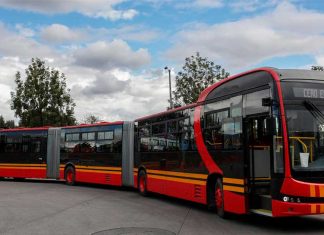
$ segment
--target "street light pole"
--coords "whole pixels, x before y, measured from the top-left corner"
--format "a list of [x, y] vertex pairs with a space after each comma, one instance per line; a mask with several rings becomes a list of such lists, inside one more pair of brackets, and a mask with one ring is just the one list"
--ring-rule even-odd
[[170, 102], [170, 109], [174, 108], [173, 107], [172, 97], [171, 88], [171, 69], [166, 66], [164, 69], [168, 71], [169, 79], [169, 88]]

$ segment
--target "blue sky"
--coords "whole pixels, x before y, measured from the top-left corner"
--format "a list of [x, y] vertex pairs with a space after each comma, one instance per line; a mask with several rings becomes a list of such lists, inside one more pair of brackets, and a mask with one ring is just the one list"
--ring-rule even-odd
[[68, 86], [77, 105], [75, 112], [79, 122], [88, 114], [98, 115], [102, 120], [134, 119], [140, 116], [164, 110], [168, 105], [168, 84], [167, 73], [162, 69], [167, 65], [172, 68], [173, 85], [176, 73], [180, 70], [185, 58], [199, 51], [201, 55], [221, 65], [228, 71], [233, 74], [257, 67], [268, 66], [283, 68], [308, 68], [312, 65], [324, 65], [324, 1], [290, 0], [285, 1], [273, 0], [140, 0], [136, 1], [124, 0], [73, 0], [69, 1], [59, 0], [0, 0], [0, 107], [6, 119], [13, 119], [13, 112], [9, 109], [10, 93], [15, 87], [14, 78], [16, 71], [24, 71], [33, 57], [38, 57], [46, 61], [49, 66], [54, 67], [65, 73], [68, 79]]

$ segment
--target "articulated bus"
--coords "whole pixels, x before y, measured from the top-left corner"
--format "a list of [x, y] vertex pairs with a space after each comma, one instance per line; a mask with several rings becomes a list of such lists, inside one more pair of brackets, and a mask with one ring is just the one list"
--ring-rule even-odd
[[128, 156], [133, 155], [133, 122], [119, 122], [107, 123], [103, 123], [55, 128], [23, 128], [0, 130], [0, 177], [54, 179], [61, 180], [65, 180], [67, 184], [72, 185], [76, 182], [82, 182], [104, 184], [118, 186], [133, 186], [133, 160]]
[[304, 215], [324, 213], [324, 73], [319, 71], [293, 70], [286, 70], [270, 68], [260, 68], [233, 76], [214, 84], [202, 92], [197, 102], [193, 104], [140, 118], [130, 122], [103, 123], [70, 127], [52, 128], [31, 128], [7, 130], [0, 131], [0, 177], [65, 179], [66, 183], [72, 185], [76, 182], [84, 182], [135, 187], [143, 196], [152, 192], [204, 204], [213, 209], [222, 217], [227, 213], [243, 214], [254, 213], [275, 217]]

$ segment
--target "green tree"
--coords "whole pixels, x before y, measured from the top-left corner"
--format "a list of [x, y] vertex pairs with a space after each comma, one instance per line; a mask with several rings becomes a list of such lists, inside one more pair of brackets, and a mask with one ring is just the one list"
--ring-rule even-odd
[[96, 123], [100, 121], [99, 117], [96, 116], [92, 114], [89, 114], [85, 116], [83, 123], [88, 124], [92, 124]]
[[14, 120], [7, 120], [5, 123], [5, 128], [15, 128], [16, 127], [15, 124]]
[[311, 66], [311, 70], [320, 71], [324, 71], [324, 67], [322, 66]]
[[6, 124], [3, 116], [1, 114], [0, 116], [0, 129], [6, 128]]
[[201, 57], [198, 51], [194, 56], [187, 57], [181, 71], [177, 73], [176, 80], [175, 90], [173, 93], [175, 106], [180, 106], [184, 104], [189, 104], [197, 101], [201, 92], [206, 88], [211, 85], [220, 80], [228, 77], [229, 73], [225, 71], [225, 69], [211, 61], [206, 58]]
[[7, 120], [7, 122], [1, 114], [0, 117], [0, 129], [14, 128], [15, 127], [15, 123], [14, 120]]
[[69, 93], [70, 91], [66, 85], [66, 78], [64, 74], [53, 68], [46, 67], [45, 62], [37, 58], [32, 58], [31, 63], [25, 71], [26, 77], [24, 81], [21, 78], [21, 74], [17, 71], [15, 81], [17, 85], [15, 92], [11, 92], [11, 109], [15, 111], [15, 116], [20, 118], [20, 125], [28, 127], [45, 126], [51, 126], [74, 125], [75, 122], [74, 111], [75, 104]]

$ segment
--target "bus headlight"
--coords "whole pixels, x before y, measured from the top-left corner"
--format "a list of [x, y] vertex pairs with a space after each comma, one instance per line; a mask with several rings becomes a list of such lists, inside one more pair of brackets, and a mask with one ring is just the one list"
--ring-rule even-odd
[[283, 200], [284, 202], [288, 202], [289, 201], [289, 197], [285, 196], [284, 195]]

